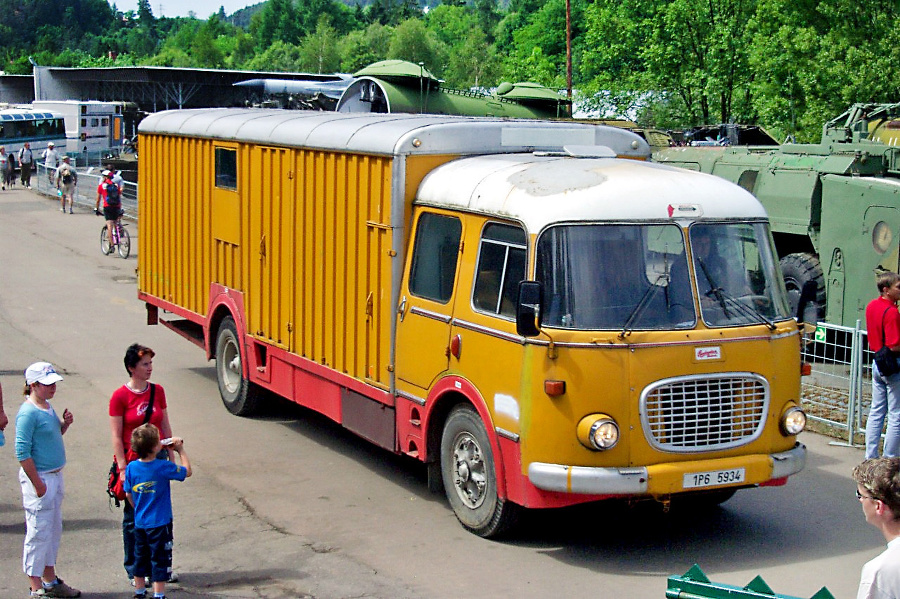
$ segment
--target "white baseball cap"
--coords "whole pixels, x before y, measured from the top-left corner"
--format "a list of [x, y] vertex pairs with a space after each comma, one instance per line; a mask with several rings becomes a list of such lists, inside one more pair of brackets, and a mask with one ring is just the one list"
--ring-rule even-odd
[[63, 380], [63, 379], [55, 370], [52, 364], [45, 362], [36, 362], [28, 367], [25, 371], [25, 378], [28, 385], [38, 382], [44, 385], [50, 385]]
[[48, 147], [54, 147], [54, 143], [53, 142], [49, 142], [48, 145]]

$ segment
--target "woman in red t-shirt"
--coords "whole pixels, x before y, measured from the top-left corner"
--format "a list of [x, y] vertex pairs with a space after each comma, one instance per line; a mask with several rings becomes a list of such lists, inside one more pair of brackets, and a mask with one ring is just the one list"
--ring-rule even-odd
[[[130, 378], [127, 383], [113, 392], [109, 404], [109, 411], [113, 450], [120, 472], [124, 474], [127, 463], [139, 458], [130, 447], [132, 431], [146, 422], [152, 423], [159, 429], [162, 438], [173, 437], [167, 413], [166, 395], [161, 385], [149, 383], [152, 372], [152, 359], [155, 354], [152, 349], [138, 344], [132, 344], [127, 350], [123, 362]], [[126, 500], [124, 504], [123, 523], [124, 566], [129, 578], [133, 580], [135, 560], [134, 515], [133, 507]], [[152, 393], [153, 405], [148, 421], [147, 414]]]

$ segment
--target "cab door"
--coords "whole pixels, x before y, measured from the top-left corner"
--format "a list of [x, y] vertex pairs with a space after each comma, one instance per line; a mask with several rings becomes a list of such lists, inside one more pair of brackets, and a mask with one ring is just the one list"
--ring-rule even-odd
[[450, 328], [455, 300], [464, 222], [457, 215], [436, 211], [423, 211], [417, 216], [413, 236], [413, 246], [408, 258], [398, 307], [397, 340], [395, 368], [397, 379], [424, 390], [429, 389], [433, 381], [448, 368]]

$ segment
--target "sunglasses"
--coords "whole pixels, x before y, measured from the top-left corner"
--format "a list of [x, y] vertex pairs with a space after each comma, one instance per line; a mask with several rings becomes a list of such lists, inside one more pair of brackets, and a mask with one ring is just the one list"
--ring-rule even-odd
[[880, 500], [873, 496], [871, 496], [863, 495], [857, 488], [856, 491], [856, 496], [858, 500], [868, 499], [876, 501], [880, 501]]

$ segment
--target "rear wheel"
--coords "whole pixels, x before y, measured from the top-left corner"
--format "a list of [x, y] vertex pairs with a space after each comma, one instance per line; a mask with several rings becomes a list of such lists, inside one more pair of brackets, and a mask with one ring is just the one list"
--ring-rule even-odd
[[101, 230], [100, 235], [100, 244], [101, 252], [105, 255], [109, 255], [112, 251], [109, 241], [108, 232], [106, 226], [104, 225]]
[[450, 504], [462, 526], [477, 535], [487, 538], [499, 535], [515, 523], [519, 508], [498, 496], [495, 463], [488, 437], [481, 419], [471, 407], [463, 405], [453, 409], [445, 423], [441, 444], [441, 466], [444, 488]]
[[789, 300], [791, 314], [796, 316], [801, 292], [805, 283], [811, 280], [816, 282], [817, 288], [815, 299], [811, 308], [816, 317], [816, 321], [823, 319], [825, 315], [826, 298], [824, 277], [818, 257], [810, 253], [794, 253], [781, 258], [780, 264]]
[[244, 416], [253, 414], [258, 409], [260, 390], [247, 379], [243, 377], [243, 361], [242, 348], [235, 323], [232, 317], [228, 316], [221, 323], [216, 340], [216, 370], [218, 386], [223, 403], [228, 411], [235, 415]]
[[122, 259], [127, 259], [130, 254], [131, 243], [130, 242], [130, 236], [127, 229], [124, 226], [118, 225], [119, 238], [118, 249], [118, 253]]

